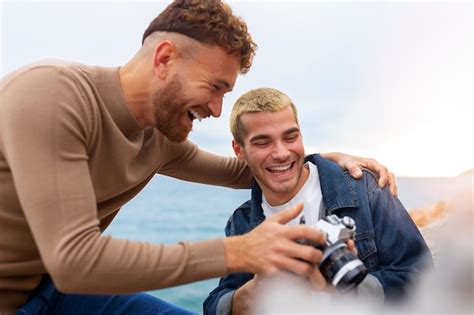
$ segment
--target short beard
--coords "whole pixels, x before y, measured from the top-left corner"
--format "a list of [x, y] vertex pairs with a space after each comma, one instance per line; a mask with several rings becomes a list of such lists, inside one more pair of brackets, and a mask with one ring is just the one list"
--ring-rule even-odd
[[154, 94], [153, 103], [155, 107], [154, 117], [155, 117], [156, 128], [171, 141], [178, 143], [185, 141], [190, 131], [183, 130], [179, 125], [179, 119], [181, 115], [186, 115], [182, 111], [185, 107], [185, 102], [180, 98], [180, 94], [182, 94], [183, 88], [181, 81], [178, 78], [176, 74], [169, 83], [161, 90]]

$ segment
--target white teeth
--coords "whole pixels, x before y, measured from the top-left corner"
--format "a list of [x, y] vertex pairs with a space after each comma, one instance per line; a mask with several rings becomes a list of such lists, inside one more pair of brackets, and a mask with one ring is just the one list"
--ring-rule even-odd
[[202, 121], [203, 118], [194, 110], [192, 109], [189, 110], [191, 113], [198, 121]]
[[269, 167], [269, 170], [272, 171], [285, 171], [290, 169], [292, 164], [291, 163], [285, 166], [277, 166]]

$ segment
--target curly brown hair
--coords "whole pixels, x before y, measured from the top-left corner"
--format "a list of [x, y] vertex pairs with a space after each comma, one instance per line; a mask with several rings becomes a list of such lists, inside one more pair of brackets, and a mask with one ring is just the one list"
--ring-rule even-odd
[[157, 31], [179, 33], [192, 38], [206, 44], [217, 45], [225, 49], [230, 54], [234, 54], [240, 57], [240, 73], [247, 73], [251, 67], [257, 46], [248, 32], [247, 25], [240, 17], [233, 15], [232, 10], [229, 5], [219, 0], [175, 0], [159, 15], [152, 21], [144, 33], [142, 40], [142, 45], [148, 36]]

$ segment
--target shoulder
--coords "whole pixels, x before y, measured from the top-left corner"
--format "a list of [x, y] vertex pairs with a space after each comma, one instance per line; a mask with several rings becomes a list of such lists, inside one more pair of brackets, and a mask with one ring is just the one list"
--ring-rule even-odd
[[378, 186], [377, 183], [379, 179], [379, 175], [370, 170], [365, 168], [362, 168], [363, 176], [363, 178], [367, 184], [369, 186], [373, 188], [377, 187]]
[[10, 103], [14, 101], [22, 102], [26, 100], [30, 101], [34, 99], [36, 103], [46, 100], [50, 100], [70, 94], [71, 91], [77, 89], [76, 87], [73, 68], [67, 64], [59, 61], [52, 60], [35, 63], [21, 68], [9, 74], [1, 80], [1, 90], [2, 98], [6, 97]]
[[348, 171], [343, 169], [336, 163], [323, 157], [318, 154], [313, 154], [306, 157], [306, 161], [309, 161], [316, 165], [318, 169], [319, 176], [323, 185], [333, 188], [336, 183], [344, 183], [352, 189], [355, 188], [366, 190], [372, 190], [377, 187], [378, 175], [374, 173], [370, 170], [362, 167], [363, 176], [360, 178], [353, 178]]
[[384, 187], [380, 187], [378, 184], [379, 177], [378, 174], [377, 174], [372, 171], [367, 169], [363, 169], [363, 176], [362, 180], [359, 181], [359, 185], [363, 185], [363, 186], [367, 193], [369, 197], [369, 200], [371, 200], [377, 195], [384, 196], [384, 198], [393, 198], [390, 192], [389, 186], [385, 185]]
[[38, 125], [41, 121], [46, 125], [56, 122], [67, 122], [68, 127], [71, 122], [83, 128], [89, 129], [92, 114], [89, 101], [85, 96], [87, 77], [80, 69], [81, 65], [52, 60], [35, 63], [19, 69], [7, 75], [1, 82], [0, 92], [2, 100], [2, 106], [0, 106], [0, 115], [9, 120], [20, 122], [22, 129], [25, 124], [34, 124]]
[[230, 217], [227, 223], [225, 230], [227, 236], [240, 235], [245, 233], [252, 229], [250, 222], [251, 200], [248, 200], [238, 207], [233, 213]]
[[94, 69], [84, 65], [57, 60], [44, 60], [20, 68], [6, 75], [1, 81], [1, 90], [2, 98], [6, 97], [11, 101], [17, 100], [20, 101], [28, 100], [35, 97], [37, 103], [43, 100], [49, 101], [58, 99], [61, 100], [69, 98], [75, 98], [83, 93], [84, 86], [89, 85], [90, 81], [90, 72]]
[[[342, 169], [338, 164], [333, 161], [323, 157], [318, 154], [310, 154], [305, 157], [305, 161], [309, 161], [318, 166], [318, 171], [331, 176], [338, 175], [342, 172], [346, 178], [348, 177], [355, 181], [359, 180], [352, 177], [347, 170]], [[362, 168], [363, 174], [363, 178], [369, 180], [373, 180], [378, 181], [378, 175], [366, 168]]]
[[389, 198], [391, 197], [388, 186], [382, 188], [378, 186], [379, 175], [370, 170], [363, 168], [362, 169], [363, 176], [359, 178], [354, 178], [346, 171], [344, 171], [345, 179], [351, 183], [351, 185], [355, 190], [359, 198], [359, 200], [368, 198], [369, 202], [373, 201], [376, 196], [384, 196], [384, 198]]
[[57, 78], [63, 78], [72, 77], [83, 72], [89, 67], [76, 63], [52, 59], [45, 59], [32, 64], [26, 65], [6, 75], [2, 80], [2, 88], [3, 86], [3, 82], [9, 83], [14, 82], [18, 80], [27, 80], [28, 78], [32, 78], [36, 79], [41, 78], [48, 79]]

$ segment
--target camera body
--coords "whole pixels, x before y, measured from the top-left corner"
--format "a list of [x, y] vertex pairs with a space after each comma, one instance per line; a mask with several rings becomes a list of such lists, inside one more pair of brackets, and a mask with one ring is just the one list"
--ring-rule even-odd
[[[326, 236], [326, 241], [322, 244], [317, 244], [306, 242], [299, 242], [304, 244], [311, 245], [323, 252], [323, 256], [318, 266], [322, 274], [328, 282], [332, 284], [339, 292], [348, 292], [359, 284], [365, 277], [367, 273], [367, 269], [359, 258], [347, 248], [346, 242], [351, 239], [354, 240], [356, 228], [354, 220], [347, 216], [340, 218], [335, 215], [330, 215], [318, 221], [314, 227], [322, 231]], [[304, 224], [304, 217], [302, 217], [301, 223]]]

